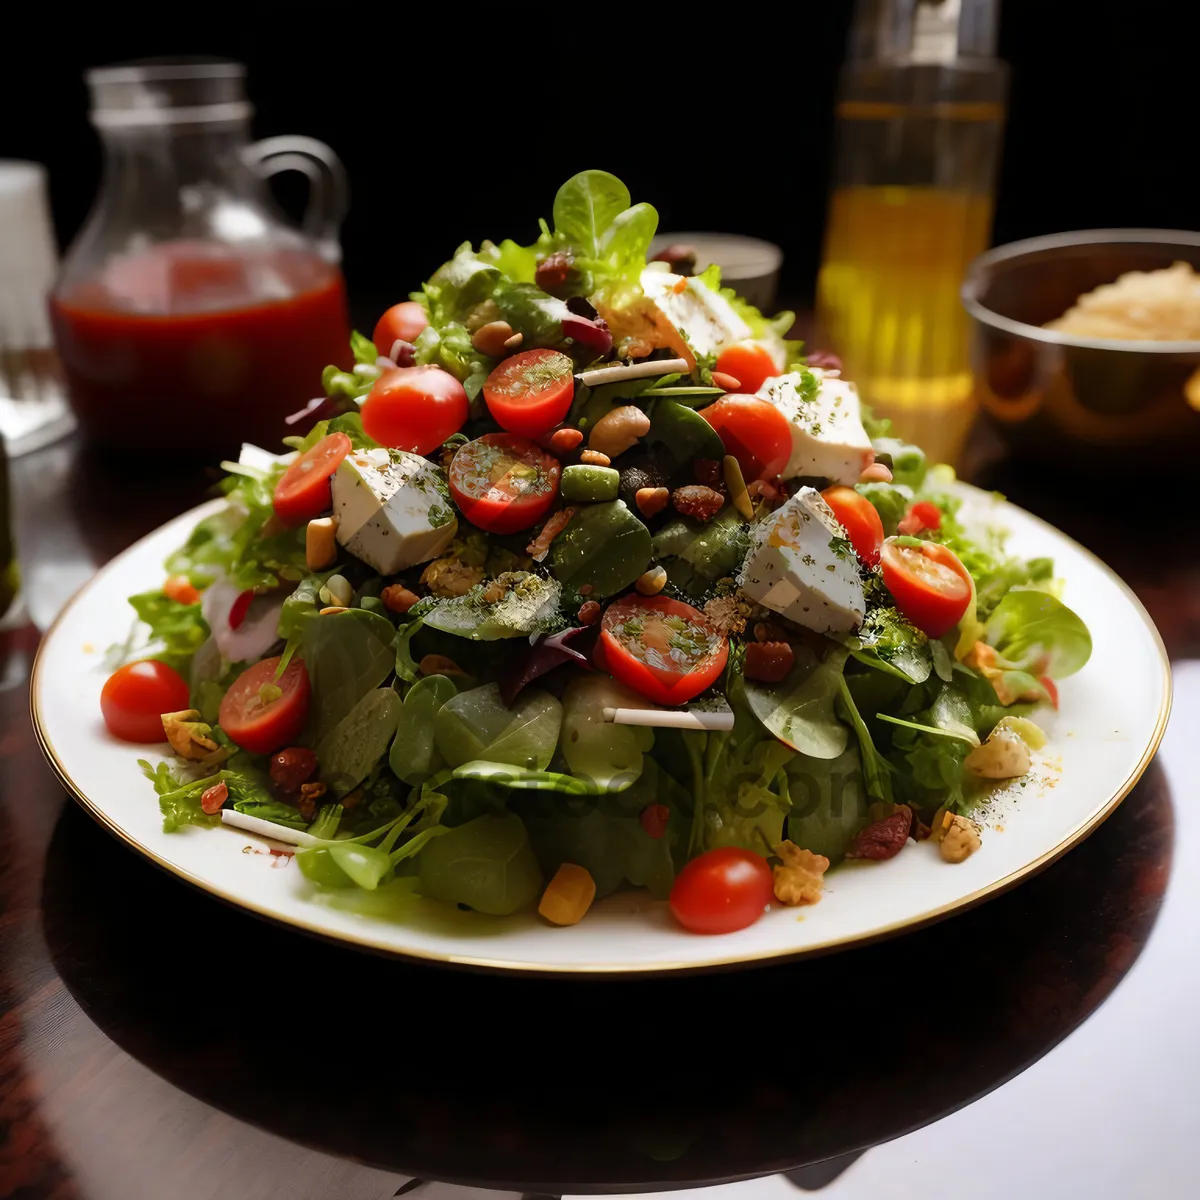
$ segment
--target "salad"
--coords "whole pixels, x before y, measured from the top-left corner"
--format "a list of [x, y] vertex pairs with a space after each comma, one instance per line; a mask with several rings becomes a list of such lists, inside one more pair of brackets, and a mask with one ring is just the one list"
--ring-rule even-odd
[[354, 369], [329, 368], [282, 455], [248, 445], [225, 469], [224, 502], [167, 561], [162, 587], [130, 598], [138, 623], [101, 695], [104, 720], [115, 738], [170, 746], [163, 761], [142, 761], [169, 831], [225, 823], [274, 837], [315, 889], [410, 888], [435, 901], [496, 915], [535, 910], [552, 925], [576, 924], [597, 899], [625, 887], [650, 888], [690, 931], [720, 934], [750, 925], [770, 906], [818, 902], [826, 872], [842, 862], [923, 853], [934, 871], [983, 849], [974, 809], [1000, 782], [1025, 775], [1046, 738], [1030, 714], [1057, 703], [1056, 680], [1082, 668], [1092, 649], [1087, 628], [1061, 601], [1051, 561], [1009, 556], [1001, 532], [970, 527], [951, 473], [872, 418], [836, 362], [786, 339], [791, 313], [768, 318], [721, 284], [715, 266], [695, 275], [685, 262], [646, 262], [658, 216], [606, 171], [584, 171], [562, 186], [536, 241], [465, 244], [409, 299], [384, 312], [371, 337], [353, 334]]

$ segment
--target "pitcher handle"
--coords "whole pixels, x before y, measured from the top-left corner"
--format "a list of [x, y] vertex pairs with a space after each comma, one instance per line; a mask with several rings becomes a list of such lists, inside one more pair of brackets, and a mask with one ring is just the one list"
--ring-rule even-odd
[[340, 258], [339, 229], [348, 209], [348, 183], [345, 168], [334, 151], [320, 140], [298, 135], [284, 135], [264, 139], [245, 147], [242, 153], [244, 160], [263, 180], [283, 171], [296, 170], [305, 174], [310, 183], [310, 193], [302, 224], [303, 232], [313, 240], [322, 256], [335, 264]]

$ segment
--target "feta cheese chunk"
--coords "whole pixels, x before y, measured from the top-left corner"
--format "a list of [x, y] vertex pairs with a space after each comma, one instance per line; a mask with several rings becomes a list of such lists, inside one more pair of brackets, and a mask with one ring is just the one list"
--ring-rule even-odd
[[694, 277], [684, 277], [651, 265], [644, 270], [640, 278], [643, 295], [641, 302], [625, 311], [602, 312], [617, 337], [629, 336], [673, 351], [687, 362], [688, 370], [694, 369], [697, 357], [714, 356], [727, 346], [750, 337], [751, 329], [724, 297]]
[[861, 625], [865, 612], [865, 598], [858, 561], [844, 529], [816, 489], [804, 486], [771, 516], [755, 524], [753, 542], [738, 582], [745, 595], [796, 623], [821, 633], [851, 631]]
[[351, 453], [342, 461], [332, 479], [332, 493], [338, 543], [385, 576], [435, 557], [453, 540], [458, 526], [441, 470], [421, 456], [407, 452], [378, 448]]
[[818, 381], [818, 391], [809, 399], [805, 399], [802, 391], [803, 375], [796, 372], [768, 379], [756, 395], [774, 404], [788, 419], [792, 433], [792, 451], [782, 478], [801, 476], [826, 478], [835, 483], [853, 486], [873, 459], [871, 442], [862, 424], [859, 398], [854, 384], [841, 378], [839, 373], [807, 368]]

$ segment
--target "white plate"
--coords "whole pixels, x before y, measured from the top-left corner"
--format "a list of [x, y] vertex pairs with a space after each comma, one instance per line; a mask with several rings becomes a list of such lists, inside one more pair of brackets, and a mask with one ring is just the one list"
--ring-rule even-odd
[[[161, 584], [163, 561], [214, 504], [186, 513], [132, 546], [106, 566], [71, 602], [42, 642], [31, 684], [32, 712], [42, 747], [66, 786], [95, 818], [154, 862], [210, 893], [265, 916], [336, 939], [403, 956], [495, 969], [564, 973], [631, 973], [708, 968], [822, 951], [902, 931], [965, 908], [1026, 878], [1083, 839], [1116, 807], [1148, 764], [1164, 732], [1170, 705], [1170, 672], [1163, 645], [1146, 612], [1125, 585], [1094, 556], [1046, 524], [1009, 504], [998, 504], [989, 518], [1011, 530], [1010, 548], [1019, 555], [1052, 555], [1066, 584], [1065, 600], [1087, 622], [1094, 640], [1094, 654], [1084, 670], [1061, 683], [1061, 712], [1043, 720], [1052, 741], [1031, 782], [990, 807], [982, 849], [961, 865], [945, 865], [929, 842], [910, 847], [888, 863], [843, 865], [828, 876], [824, 899], [812, 908], [772, 910], [750, 929], [723, 936], [692, 936], [675, 926], [666, 905], [643, 893], [621, 893], [599, 903], [579, 927], [549, 928], [533, 914], [501, 919], [460, 912], [409, 895], [317, 894], [290, 861], [257, 852], [269, 844], [225, 827], [163, 834], [155, 794], [136, 766], [137, 757], [158, 758], [158, 748], [134, 748], [108, 737], [99, 714], [104, 649], [127, 636], [130, 616], [126, 596]], [[973, 489], [963, 489], [973, 506], [990, 509], [993, 501]]]

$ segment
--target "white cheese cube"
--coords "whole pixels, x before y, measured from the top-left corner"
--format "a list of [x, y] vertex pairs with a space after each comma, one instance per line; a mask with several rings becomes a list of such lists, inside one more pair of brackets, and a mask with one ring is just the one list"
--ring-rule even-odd
[[862, 424], [860, 403], [855, 384], [840, 378], [840, 373], [808, 368], [818, 382], [818, 391], [808, 400], [802, 394], [803, 375], [798, 372], [767, 379], [756, 395], [774, 404], [788, 419], [792, 432], [792, 451], [783, 475], [785, 479], [801, 476], [822, 478], [852, 487], [873, 459], [871, 442]]
[[742, 591], [752, 599], [800, 625], [822, 633], [847, 632], [860, 626], [865, 613], [865, 598], [859, 564], [853, 548], [827, 503], [814, 488], [803, 487], [772, 515], [754, 525], [754, 539], [739, 581]]
[[641, 284], [644, 295], [652, 307], [651, 312], [661, 340], [694, 366], [696, 358], [716, 355], [727, 346], [750, 337], [751, 329], [724, 297], [694, 277], [685, 277], [650, 266], [641, 274]]
[[457, 532], [457, 523], [441, 470], [419, 455], [380, 448], [353, 452], [342, 461], [332, 479], [333, 506], [337, 525], [337, 539], [346, 549], [385, 576], [434, 558], [448, 546]]

